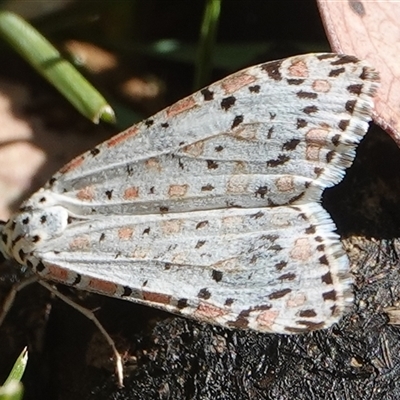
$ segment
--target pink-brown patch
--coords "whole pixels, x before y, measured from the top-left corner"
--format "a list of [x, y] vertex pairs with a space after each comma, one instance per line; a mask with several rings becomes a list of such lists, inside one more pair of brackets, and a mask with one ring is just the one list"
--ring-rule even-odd
[[132, 237], [134, 232], [133, 228], [129, 227], [123, 227], [119, 229], [118, 230], [118, 238], [121, 240], [130, 240]]
[[252, 75], [250, 75], [246, 73], [238, 73], [224, 79], [221, 83], [221, 87], [222, 87], [226, 94], [230, 94], [235, 93], [235, 92], [243, 87], [248, 85], [256, 81], [256, 77]]
[[188, 260], [187, 257], [187, 253], [183, 252], [179, 252], [179, 253], [174, 254], [171, 259], [171, 263], [172, 263], [178, 266], [180, 265], [187, 264]]
[[203, 154], [204, 148], [204, 142], [202, 141], [200, 141], [187, 146], [186, 146], [182, 148], [182, 151], [194, 157], [198, 157]]
[[325, 129], [315, 128], [309, 130], [306, 134], [306, 139], [307, 143], [311, 143], [323, 145], [327, 143], [327, 139], [329, 134], [329, 130]]
[[66, 270], [55, 265], [51, 264], [46, 266], [47, 269], [46, 278], [60, 282], [67, 283], [69, 280], [69, 272]]
[[139, 131], [139, 129], [137, 126], [133, 126], [125, 131], [113, 137], [106, 142], [104, 143], [106, 143], [108, 147], [113, 147], [123, 142], [132, 137], [136, 136]]
[[133, 252], [132, 254], [132, 258], [137, 259], [146, 259], [151, 253], [151, 249], [147, 247], [136, 247]]
[[64, 174], [68, 172], [70, 172], [77, 168], [81, 166], [84, 161], [84, 156], [82, 155], [78, 157], [77, 157], [68, 163], [59, 170], [60, 173]]
[[312, 88], [317, 92], [326, 93], [330, 91], [331, 89], [331, 84], [326, 80], [315, 80], [312, 85]]
[[226, 189], [227, 193], [231, 193], [238, 194], [247, 192], [248, 186], [248, 180], [247, 176], [239, 175], [235, 175], [231, 177], [227, 183]]
[[306, 63], [303, 61], [293, 61], [292, 65], [288, 68], [289, 74], [292, 76], [296, 77], [305, 78], [309, 76], [309, 72]]
[[193, 97], [194, 96], [190, 96], [188, 97], [183, 99], [179, 101], [173, 105], [168, 108], [167, 107], [166, 113], [168, 118], [171, 118], [177, 115], [187, 111], [197, 106], [197, 103]]
[[294, 180], [292, 176], [283, 176], [277, 179], [276, 178], [275, 184], [279, 192], [290, 192], [294, 190]]
[[289, 222], [287, 217], [285, 216], [279, 215], [278, 213], [276, 214], [275, 214], [270, 217], [270, 221], [269, 221], [271, 225], [276, 227], [283, 228], [288, 227], [290, 226], [290, 222]]
[[183, 185], [170, 185], [169, 187], [168, 194], [170, 198], [181, 198], [186, 196], [188, 189], [189, 185], [185, 184]]
[[295, 241], [295, 242], [293, 247], [290, 253], [292, 259], [297, 261], [306, 262], [309, 260], [312, 255], [312, 253], [310, 243], [308, 238], [300, 238]]
[[126, 200], [133, 200], [138, 198], [139, 196], [139, 188], [137, 187], [131, 187], [124, 190], [123, 199]]
[[320, 157], [320, 152], [321, 148], [320, 146], [312, 145], [307, 145], [306, 150], [306, 159], [309, 161], [319, 161]]
[[87, 236], [81, 236], [73, 239], [69, 244], [69, 246], [70, 250], [74, 251], [78, 251], [90, 249], [91, 246], [89, 237]]
[[171, 296], [169, 295], [164, 294], [160, 293], [145, 291], [142, 292], [143, 300], [145, 300], [154, 303], [166, 305], [169, 305], [171, 301]]
[[225, 228], [232, 229], [236, 229], [242, 226], [243, 224], [243, 218], [239, 216], [230, 216], [222, 219], [222, 223]]
[[232, 135], [238, 139], [248, 141], [253, 141], [257, 139], [258, 127], [258, 125], [253, 124], [251, 125], [241, 126], [237, 129], [233, 131]]
[[215, 263], [211, 266], [215, 269], [219, 271], [229, 271], [231, 272], [236, 271], [236, 272], [244, 269], [242, 264], [239, 264], [237, 258], [229, 258]]
[[114, 283], [95, 278], [91, 278], [89, 281], [87, 286], [92, 289], [96, 292], [102, 293], [108, 295], [113, 295], [117, 292], [118, 288], [118, 285], [114, 284]]
[[261, 312], [260, 313], [256, 319], [257, 324], [261, 327], [265, 328], [268, 330], [273, 330], [271, 329], [277, 318], [279, 314], [279, 312], [278, 311], [266, 310]]
[[202, 302], [200, 302], [194, 314], [195, 316], [199, 318], [213, 321], [217, 318], [227, 314], [229, 313], [225, 310], [219, 307], [215, 306]]
[[86, 186], [78, 191], [76, 195], [76, 198], [83, 201], [93, 201], [95, 198], [95, 188], [92, 186]]
[[145, 166], [150, 170], [156, 171], [160, 172], [162, 169], [160, 164], [158, 160], [154, 158], [150, 158], [145, 162]]
[[289, 299], [287, 300], [286, 305], [289, 308], [297, 308], [305, 304], [307, 299], [306, 295], [303, 293], [295, 293], [297, 294], [290, 295]]
[[[234, 165], [234, 167], [233, 174], [234, 174], [238, 175], [247, 173], [248, 167], [247, 169], [248, 165], [247, 162], [241, 161], [236, 161]], [[247, 179], [246, 180], [247, 182]]]
[[182, 224], [182, 220], [174, 219], [176, 220], [169, 220], [163, 221], [161, 222], [161, 226], [162, 232], [166, 235], [170, 235], [179, 233], [181, 230]]

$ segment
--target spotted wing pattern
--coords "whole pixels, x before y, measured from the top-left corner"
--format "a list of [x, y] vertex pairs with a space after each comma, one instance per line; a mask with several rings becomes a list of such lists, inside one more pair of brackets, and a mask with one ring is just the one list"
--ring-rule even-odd
[[282, 333], [296, 333], [325, 328], [338, 320], [352, 299], [348, 260], [343, 250], [330, 217], [319, 203], [323, 189], [339, 182], [354, 158], [356, 146], [366, 132], [373, 105], [372, 97], [377, 85], [377, 73], [365, 63], [350, 56], [331, 54], [309, 54], [254, 66], [234, 74], [195, 93], [78, 157], [62, 168], [45, 187], [28, 199], [2, 229], [0, 248], [4, 255], [30, 267], [46, 279], [73, 285], [80, 288], [153, 306], [200, 320], [229, 327], [250, 328], [260, 331]]

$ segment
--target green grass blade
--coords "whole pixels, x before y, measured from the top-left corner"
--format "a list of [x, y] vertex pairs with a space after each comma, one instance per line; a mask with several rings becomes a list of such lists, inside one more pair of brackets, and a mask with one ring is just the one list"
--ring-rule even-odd
[[40, 73], [44, 77], [62, 93], [79, 112], [97, 124], [100, 119], [107, 122], [114, 122], [115, 117], [113, 110], [101, 94], [75, 69], [73, 65], [63, 58], [58, 50], [34, 28], [24, 20], [15, 14], [7, 11], [0, 11], [0, 34], [11, 46], [16, 51]]
[[213, 65], [213, 54], [217, 31], [220, 13], [221, 3], [222, 0], [206, 0], [206, 5], [201, 28], [196, 67], [195, 78], [195, 85], [194, 90], [196, 90], [208, 83], [210, 79], [211, 72]]
[[23, 395], [23, 387], [21, 383], [16, 381], [13, 381], [8, 384], [4, 386], [0, 387], [0, 400], [21, 400]]
[[3, 387], [15, 381], [18, 382], [20, 381], [24, 373], [28, 360], [28, 352], [26, 347], [25, 347], [20, 354], [13, 367], [6, 381], [5, 382]]

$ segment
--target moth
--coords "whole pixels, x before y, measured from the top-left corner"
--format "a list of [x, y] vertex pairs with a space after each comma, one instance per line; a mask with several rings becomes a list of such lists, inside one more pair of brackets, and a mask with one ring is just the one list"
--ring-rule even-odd
[[257, 65], [233, 74], [187, 97], [72, 160], [50, 179], [45, 186], [23, 203], [17, 212], [0, 228], [0, 250], [3, 256], [29, 268], [42, 279], [154, 307], [211, 324], [273, 333], [292, 334], [326, 328], [336, 322], [353, 301], [349, 263], [329, 214], [320, 205], [322, 190], [339, 182], [355, 157], [355, 148], [366, 132], [373, 108], [373, 97], [378, 84], [378, 74], [366, 63], [351, 56], [332, 54], [307, 54]]

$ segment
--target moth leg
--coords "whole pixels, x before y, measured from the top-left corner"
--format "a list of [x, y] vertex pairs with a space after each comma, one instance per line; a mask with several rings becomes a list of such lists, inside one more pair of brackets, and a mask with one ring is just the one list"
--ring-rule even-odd
[[6, 297], [0, 309], [0, 326], [1, 326], [3, 322], [11, 308], [14, 302], [16, 296], [18, 292], [27, 286], [38, 281], [40, 279], [38, 276], [34, 275], [30, 277], [25, 279], [24, 280], [13, 285], [10, 291]]
[[114, 341], [92, 311], [84, 307], [73, 301], [66, 296], [61, 293], [55, 288], [51, 285], [44, 281], [40, 280], [39, 279], [39, 283], [56, 296], [69, 305], [81, 313], [94, 323], [106, 340], [111, 348], [114, 354], [116, 371], [117, 379], [119, 387], [123, 387], [123, 369], [122, 358], [120, 354], [117, 349]]

